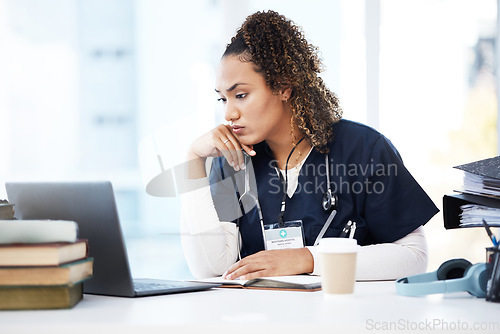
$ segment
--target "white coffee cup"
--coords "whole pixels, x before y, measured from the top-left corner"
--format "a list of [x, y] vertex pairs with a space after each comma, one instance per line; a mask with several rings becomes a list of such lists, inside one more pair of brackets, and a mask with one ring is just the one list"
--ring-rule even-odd
[[344, 295], [353, 294], [355, 282], [357, 253], [359, 248], [355, 239], [343, 238], [323, 238], [320, 242], [318, 248], [320, 259], [322, 282], [322, 289], [325, 295]]

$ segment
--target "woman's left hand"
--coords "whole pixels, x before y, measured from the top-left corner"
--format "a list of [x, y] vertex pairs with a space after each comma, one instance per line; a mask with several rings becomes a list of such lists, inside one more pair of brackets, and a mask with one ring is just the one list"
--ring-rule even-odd
[[293, 249], [273, 250], [261, 251], [252, 255], [248, 256], [237, 262], [229, 268], [223, 276], [223, 278], [230, 279], [251, 279], [260, 277], [281, 276], [308, 273], [312, 272], [314, 268], [314, 262], [311, 252], [306, 248], [301, 248], [297, 249]]

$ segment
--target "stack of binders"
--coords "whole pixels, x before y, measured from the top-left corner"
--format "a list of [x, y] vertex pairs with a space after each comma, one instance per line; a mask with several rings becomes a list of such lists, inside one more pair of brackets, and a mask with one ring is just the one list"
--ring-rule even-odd
[[466, 164], [454, 167], [464, 172], [464, 178], [463, 187], [457, 190], [457, 194], [445, 195], [443, 198], [443, 205], [444, 225], [446, 229], [466, 227], [483, 227], [482, 221], [484, 218], [491, 227], [500, 227], [500, 156], [495, 157]]
[[83, 297], [83, 281], [91, 277], [93, 269], [93, 259], [88, 257], [88, 241], [77, 239], [78, 231], [77, 224], [72, 221], [50, 220], [0, 220], [0, 310], [41, 309], [49, 309], [70, 308], [77, 304]]

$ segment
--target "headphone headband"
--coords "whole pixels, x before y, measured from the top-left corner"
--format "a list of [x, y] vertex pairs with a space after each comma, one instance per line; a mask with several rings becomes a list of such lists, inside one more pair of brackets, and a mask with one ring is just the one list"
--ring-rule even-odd
[[[465, 269], [463, 277], [457, 278], [445, 279], [448, 273], [456, 269], [463, 269], [465, 259], [455, 259], [447, 261], [436, 271], [424, 274], [410, 276], [398, 279], [396, 282], [396, 290], [397, 294], [405, 296], [420, 296], [430, 294], [455, 292], [462, 291], [466, 291], [475, 296], [480, 298], [484, 298], [486, 294], [486, 285], [487, 281], [486, 264], [482, 263], [471, 265]], [[443, 268], [447, 271], [443, 275]]]

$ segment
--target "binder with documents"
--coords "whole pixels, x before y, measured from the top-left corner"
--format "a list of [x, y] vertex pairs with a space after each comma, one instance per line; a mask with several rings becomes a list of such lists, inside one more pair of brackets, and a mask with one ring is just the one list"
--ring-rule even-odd
[[488, 197], [468, 194], [463, 193], [461, 194], [456, 194], [444, 195], [443, 200], [443, 205], [444, 227], [448, 229], [460, 228], [460, 216], [462, 212], [461, 206], [463, 205], [472, 204], [481, 205], [489, 207], [496, 208], [500, 209], [500, 200]]
[[[485, 209], [489, 208], [500, 209], [500, 156], [494, 157], [465, 164], [453, 167], [464, 172], [464, 181], [462, 189], [457, 190], [457, 194], [443, 195], [443, 205], [444, 227], [450, 229], [463, 227], [476, 226], [475, 224], [461, 222], [461, 216], [463, 212], [461, 207], [465, 205], [474, 205], [473, 209], [475, 214], [481, 214], [481, 209]], [[477, 223], [477, 226], [483, 226]]]
[[454, 168], [464, 171], [464, 182], [463, 187], [460, 192], [476, 195], [493, 197], [499, 199], [500, 199], [500, 156], [482, 160], [462, 165], [456, 166]]

